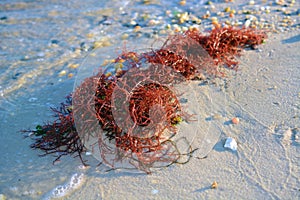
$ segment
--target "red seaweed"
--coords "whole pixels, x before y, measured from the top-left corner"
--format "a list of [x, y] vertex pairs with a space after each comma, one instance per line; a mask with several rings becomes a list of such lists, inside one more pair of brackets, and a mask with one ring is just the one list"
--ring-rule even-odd
[[159, 166], [167, 166], [177, 162], [181, 156], [188, 156], [187, 161], [194, 150], [190, 148], [190, 152], [180, 152], [173, 138], [177, 133], [177, 125], [184, 120], [189, 120], [178, 99], [179, 95], [172, 86], [181, 82], [199, 78], [203, 74], [223, 77], [224, 73], [219, 69], [224, 67], [237, 70], [238, 62], [235, 57], [240, 56], [243, 48], [252, 48], [264, 42], [267, 36], [264, 32], [251, 29], [227, 27], [228, 28], [216, 28], [206, 35], [196, 30], [189, 30], [182, 34], [170, 36], [161, 48], [142, 53], [130, 52], [124, 52], [116, 58], [113, 64], [123, 63], [127, 68], [116, 70], [115, 74], [104, 74], [100, 72], [96, 75], [85, 79], [75, 90], [72, 97], [68, 96], [65, 103], [61, 104], [60, 108], [52, 109], [57, 119], [53, 122], [38, 127], [34, 130], [22, 131], [26, 132], [32, 132], [34, 142], [30, 147], [42, 150], [45, 154], [58, 154], [55, 161], [64, 155], [77, 153], [83, 163], [86, 164], [82, 157], [82, 153], [86, 151], [85, 142], [92, 137], [97, 137], [95, 148], [99, 148], [101, 160], [113, 168], [118, 163], [126, 162], [134, 168], [150, 173], [152, 168]]

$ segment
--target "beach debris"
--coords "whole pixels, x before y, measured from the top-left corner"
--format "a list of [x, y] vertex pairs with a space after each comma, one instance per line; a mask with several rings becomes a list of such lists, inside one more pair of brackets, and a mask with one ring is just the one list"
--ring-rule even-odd
[[232, 123], [233, 124], [239, 124], [240, 121], [238, 117], [234, 117], [234, 119], [233, 117], [231, 121]]
[[211, 185], [211, 189], [216, 189], [218, 186], [218, 184], [215, 180]]
[[237, 143], [235, 139], [231, 137], [228, 137], [225, 142], [225, 143], [224, 147], [227, 148], [231, 149], [233, 151], [237, 151]]

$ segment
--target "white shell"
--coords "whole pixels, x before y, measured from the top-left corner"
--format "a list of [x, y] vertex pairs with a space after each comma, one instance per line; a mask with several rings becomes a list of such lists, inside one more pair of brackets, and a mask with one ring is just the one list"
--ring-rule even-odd
[[236, 151], [237, 149], [237, 144], [236, 140], [230, 137], [229, 136], [226, 140], [224, 147], [227, 148], [232, 149], [230, 150]]
[[246, 20], [244, 24], [245, 28], [248, 28], [250, 26], [251, 22], [251, 20], [247, 19], [249, 20]]

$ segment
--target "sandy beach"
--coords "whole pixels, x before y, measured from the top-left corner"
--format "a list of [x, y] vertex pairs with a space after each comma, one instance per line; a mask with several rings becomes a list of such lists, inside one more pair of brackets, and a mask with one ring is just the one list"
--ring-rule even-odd
[[[62, 3], [54, 0], [49, 2], [30, 2], [4, 1], [0, 3], [0, 35], [1, 39], [0, 56], [0, 149], [2, 153], [2, 159], [0, 163], [0, 200], [9, 199], [300, 199], [300, 30], [299, 1], [257, 1], [213, 2], [207, 6], [195, 1], [177, 2], [154, 1], [148, 4], [144, 1], [104, 2], [90, 0], [83, 3], [75, 0]], [[92, 155], [84, 155], [91, 167], [84, 167], [78, 158], [63, 156], [58, 163], [52, 164], [55, 157], [51, 156], [39, 157], [42, 152], [29, 148], [33, 140], [23, 138], [20, 129], [33, 129], [36, 125], [53, 120], [50, 107], [57, 107], [73, 89], [76, 78], [84, 75], [78, 73], [80, 66], [93, 49], [102, 49], [111, 60], [115, 55], [114, 50], [127, 39], [129, 45], [135, 46], [134, 41], [153, 40], [192, 26], [205, 30], [213, 27], [211, 17], [217, 17], [220, 23], [244, 23], [251, 18], [251, 26], [262, 26], [265, 30], [269, 30], [266, 42], [253, 50], [243, 50], [242, 56], [238, 58], [239, 66], [237, 71], [229, 70], [226, 77], [219, 78], [204, 86], [195, 81], [189, 81], [188, 85], [198, 97], [188, 106], [197, 110], [199, 116], [204, 119], [217, 115], [210, 127], [203, 124], [192, 123], [186, 126], [181, 134], [196, 139], [194, 144], [200, 149], [188, 163], [183, 165], [175, 164], [168, 167], [155, 170], [150, 174], [127, 170], [111, 170], [105, 166], [97, 166], [98, 162]], [[179, 23], [184, 16], [175, 17], [170, 13], [192, 13], [189, 19], [196, 15], [202, 23], [191, 22]], [[237, 140], [237, 151], [223, 147], [228, 136]], [[210, 147], [202, 146], [197, 138], [202, 138], [204, 134], [216, 144]], [[228, 7], [235, 10], [234, 17], [229, 17]], [[231, 120], [239, 117], [239, 123], [233, 124]], [[207, 18], [203, 17], [208, 9], [211, 15]], [[211, 187], [214, 182], [218, 183], [215, 189]], [[201, 160], [195, 156], [207, 156]], [[200, 98], [203, 93], [209, 98]], [[215, 13], [224, 12], [224, 16]]]

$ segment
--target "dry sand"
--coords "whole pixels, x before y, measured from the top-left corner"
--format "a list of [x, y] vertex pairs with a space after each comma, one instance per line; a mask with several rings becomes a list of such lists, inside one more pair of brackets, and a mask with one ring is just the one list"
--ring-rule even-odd
[[[300, 199], [300, 66], [300, 30], [294, 30], [289, 32], [270, 34], [266, 44], [258, 47], [256, 51], [245, 51], [240, 59], [240, 66], [238, 72], [229, 74], [225, 80], [217, 80], [217, 86], [208, 85], [199, 87], [196, 83], [191, 83], [196, 91], [203, 92], [201, 87], [207, 87], [211, 100], [202, 99], [198, 101], [206, 105], [213, 103], [211, 113], [200, 108], [199, 116], [210, 117], [213, 113], [221, 116], [217, 121], [218, 127], [212, 127], [207, 131], [219, 131], [220, 136], [216, 144], [205, 159], [193, 159], [185, 165], [176, 165], [156, 171], [149, 175], [138, 173], [115, 171], [106, 172], [100, 167], [94, 167], [97, 162], [93, 157], [87, 157], [94, 166], [87, 168], [82, 168], [79, 160], [68, 157], [64, 157], [61, 162], [56, 165], [52, 165], [53, 157], [37, 157], [38, 152], [29, 149], [30, 140], [23, 140], [18, 131], [23, 128], [31, 128], [42, 121], [48, 120], [51, 114], [48, 110], [49, 106], [58, 104], [68, 92], [72, 90], [74, 80], [69, 79], [59, 82], [55, 82], [54, 86], [49, 86], [49, 82], [57, 80], [51, 76], [43, 86], [31, 84], [36, 87], [20, 88], [17, 95], [12, 98], [4, 96], [0, 104], [1, 152], [3, 152], [0, 167], [0, 199], [5, 196], [9, 199], [36, 199], [47, 198], [52, 189], [59, 185], [67, 184], [74, 173], [83, 174], [82, 184], [78, 185], [76, 190], [71, 190], [69, 194], [61, 199]], [[224, 144], [227, 137], [234, 137], [238, 143], [238, 148], [236, 152], [224, 148]], [[190, 126], [187, 134], [194, 136], [198, 126]], [[236, 126], [228, 122], [234, 117], [238, 117], [241, 121]], [[211, 189], [211, 185], [215, 180], [218, 184], [217, 189]], [[57, 62], [53, 69], [59, 70]], [[42, 73], [41, 78], [45, 79], [46, 75]]]

